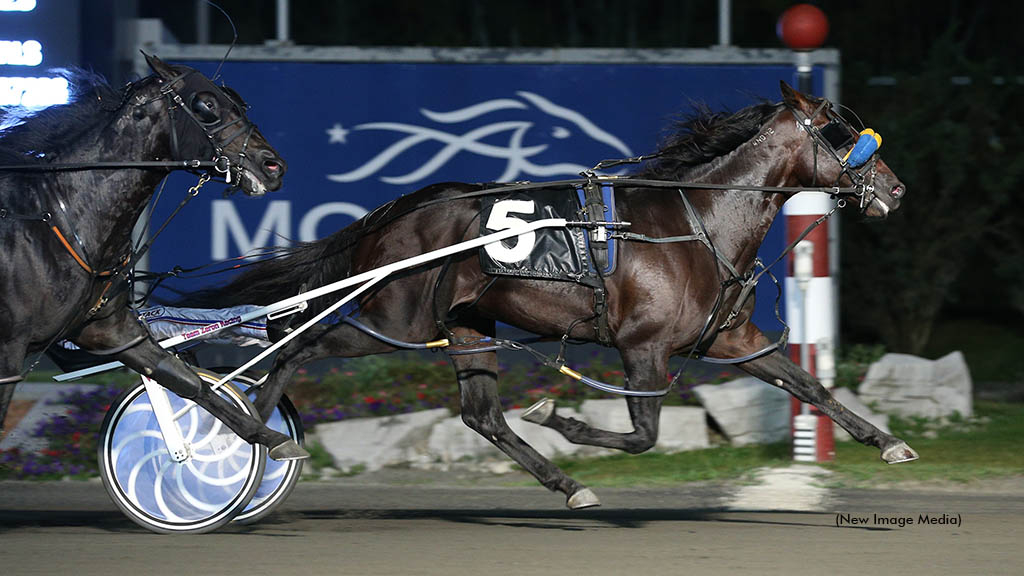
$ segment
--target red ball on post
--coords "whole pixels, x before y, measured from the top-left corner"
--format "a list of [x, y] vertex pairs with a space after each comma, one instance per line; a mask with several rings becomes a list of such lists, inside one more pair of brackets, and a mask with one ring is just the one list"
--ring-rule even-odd
[[828, 34], [829, 26], [828, 19], [821, 9], [811, 4], [802, 3], [792, 6], [781, 15], [777, 23], [777, 35], [788, 48], [795, 50], [812, 50], [820, 47], [824, 42]]

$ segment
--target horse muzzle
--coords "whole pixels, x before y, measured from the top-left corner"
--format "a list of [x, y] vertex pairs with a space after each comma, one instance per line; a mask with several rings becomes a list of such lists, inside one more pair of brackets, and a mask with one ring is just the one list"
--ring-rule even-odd
[[237, 167], [237, 185], [247, 194], [251, 196], [261, 196], [270, 191], [275, 191], [281, 188], [284, 174], [287, 169], [286, 163], [274, 153], [268, 150], [264, 150], [259, 153], [257, 158], [253, 159], [248, 157]]
[[889, 213], [898, 209], [901, 202], [901, 198], [905, 195], [906, 189], [902, 184], [898, 184], [891, 187], [888, 193], [889, 198], [884, 200], [875, 192], [866, 192], [870, 195], [864, 206], [863, 212], [866, 217], [874, 219], [885, 219]]

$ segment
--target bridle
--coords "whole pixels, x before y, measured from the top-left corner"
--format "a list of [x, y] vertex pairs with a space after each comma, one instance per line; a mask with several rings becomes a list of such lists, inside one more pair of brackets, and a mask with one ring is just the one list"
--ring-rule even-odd
[[[62, 163], [31, 163], [7, 165], [0, 165], [0, 172], [63, 172], [118, 169], [156, 169], [196, 171], [200, 169], [212, 169], [213, 174], [223, 177], [226, 184], [237, 186], [237, 179], [231, 177], [240, 175], [241, 161], [233, 165], [223, 149], [244, 133], [245, 139], [238, 157], [240, 161], [244, 158], [252, 134], [256, 127], [245, 115], [245, 107], [237, 96], [233, 97], [225, 92], [234, 92], [225, 86], [221, 89], [211, 82], [206, 89], [197, 88], [188, 98], [188, 105], [174, 85], [199, 71], [189, 69], [168, 80], [160, 79], [162, 86], [158, 96], [148, 99], [140, 97], [131, 105], [136, 108], [144, 107], [158, 100], [168, 99], [167, 113], [169, 117], [171, 134], [171, 160], [132, 161], [101, 161]], [[210, 159], [182, 158], [174, 110], [179, 108], [194, 122], [210, 145], [212, 153]], [[223, 122], [218, 114], [215, 119], [207, 115], [213, 110], [204, 110], [197, 98], [198, 94], [205, 91], [220, 95], [232, 104], [239, 116], [231, 122]], [[217, 135], [225, 129], [240, 123], [241, 128], [226, 139], [218, 140]], [[129, 100], [133, 85], [128, 84], [122, 106]]]
[[[247, 107], [235, 93], [226, 86], [222, 89], [200, 75], [202, 79], [209, 83], [207, 89], [196, 88], [187, 98], [183, 97], [175, 87], [179, 83], [185, 84], [188, 77], [199, 72], [193, 69], [188, 69], [169, 79], [161, 79], [160, 98], [168, 101], [167, 111], [170, 119], [172, 157], [178, 159], [181, 155], [175, 110], [181, 110], [203, 134], [212, 149], [213, 167], [218, 174], [223, 175], [227, 184], [231, 185], [233, 175], [236, 183], [240, 180], [241, 166], [246, 154], [251, 137], [257, 126], [247, 118], [245, 112]], [[237, 116], [233, 121], [225, 122], [219, 113], [210, 107], [209, 103], [199, 97], [202, 92], [210, 92], [230, 102]], [[233, 166], [224, 149], [237, 139], [244, 136], [241, 149], [238, 154], [238, 162]], [[239, 128], [226, 137], [220, 138], [228, 129], [237, 125]], [[154, 100], [141, 101], [137, 106], [146, 105]]]
[[[812, 114], [807, 115], [800, 109], [786, 105], [797, 120], [797, 125], [808, 134], [813, 144], [813, 171], [811, 188], [817, 187], [818, 177], [818, 149], [824, 149], [839, 166], [840, 170], [832, 185], [837, 190], [844, 175], [850, 180], [855, 190], [854, 196], [859, 199], [859, 209], [863, 212], [877, 197], [875, 192], [874, 181], [877, 174], [877, 150], [880, 146], [881, 139], [873, 130], [867, 129], [861, 131], [858, 137], [854, 136], [850, 124], [834, 111], [829, 100], [823, 98]], [[823, 112], [829, 121], [821, 127], [815, 126], [813, 120]], [[855, 152], [871, 153], [865, 158], [861, 158]], [[861, 143], [861, 137], [875, 142], [874, 147], [866, 140]], [[846, 154], [841, 155], [841, 150], [850, 147]]]

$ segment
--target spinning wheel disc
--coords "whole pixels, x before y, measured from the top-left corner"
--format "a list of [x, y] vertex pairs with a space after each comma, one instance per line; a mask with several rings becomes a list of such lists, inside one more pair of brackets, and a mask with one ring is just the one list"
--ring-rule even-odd
[[[266, 448], [247, 443], [204, 409], [167, 391], [166, 395], [174, 413], [186, 410], [176, 424], [189, 448], [190, 457], [179, 463], [172, 458], [164, 440], [145, 385], [141, 382], [123, 393], [111, 406], [102, 425], [99, 449], [99, 464], [104, 485], [115, 503], [131, 520], [152, 531], [162, 533], [200, 533], [214, 530], [228, 522], [244, 509], [258, 489], [266, 460]], [[233, 386], [223, 386], [217, 393], [248, 414], [256, 414], [249, 399]], [[199, 371], [199, 376], [207, 383], [215, 383], [218, 377]]]

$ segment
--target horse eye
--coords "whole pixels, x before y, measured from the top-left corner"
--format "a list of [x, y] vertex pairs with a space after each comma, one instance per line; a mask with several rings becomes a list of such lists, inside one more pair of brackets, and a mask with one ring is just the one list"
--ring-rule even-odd
[[196, 96], [193, 100], [191, 106], [192, 111], [203, 124], [212, 124], [220, 121], [217, 102], [215, 99], [208, 95], [206, 96]]

